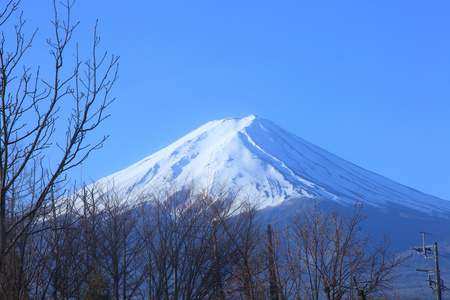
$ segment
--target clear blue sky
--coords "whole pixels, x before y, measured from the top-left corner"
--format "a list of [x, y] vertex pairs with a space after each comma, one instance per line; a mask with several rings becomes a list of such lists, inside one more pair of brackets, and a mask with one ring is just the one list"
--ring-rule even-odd
[[[120, 170], [168, 145], [199, 126], [211, 120], [255, 114], [270, 120], [291, 132], [351, 162], [413, 188], [450, 200], [450, 1], [161, 1], [77, 0], [73, 16], [82, 22], [75, 38], [83, 45], [90, 41], [95, 19], [99, 19], [99, 33], [102, 37], [102, 46], [110, 52], [120, 55], [120, 78], [113, 90], [117, 100], [110, 109], [111, 117], [98, 129], [97, 134], [109, 134], [110, 138], [103, 149], [93, 155], [76, 173], [95, 180]], [[36, 25], [40, 27], [37, 39], [45, 39], [51, 16], [49, 1], [23, 0], [22, 9], [30, 27]], [[34, 51], [42, 50], [36, 42]]]

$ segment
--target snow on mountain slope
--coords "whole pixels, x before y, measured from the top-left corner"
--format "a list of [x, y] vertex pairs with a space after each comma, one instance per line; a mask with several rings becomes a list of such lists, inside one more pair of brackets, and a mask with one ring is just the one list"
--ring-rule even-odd
[[226, 184], [246, 195], [251, 195], [260, 199], [261, 207], [278, 205], [285, 200], [298, 197], [323, 198], [346, 204], [358, 199], [372, 206], [385, 207], [392, 203], [428, 213], [450, 213], [450, 202], [412, 189], [359, 167], [332, 154], [282, 129], [270, 121], [252, 115], [242, 119], [232, 118], [210, 122], [193, 131], [169, 146], [138, 162], [128, 168], [100, 180], [100, 184], [114, 185], [117, 190], [126, 193], [136, 193], [144, 190], [165, 189], [174, 184], [179, 187], [192, 179], [200, 186], [211, 186], [213, 191], [215, 187]]

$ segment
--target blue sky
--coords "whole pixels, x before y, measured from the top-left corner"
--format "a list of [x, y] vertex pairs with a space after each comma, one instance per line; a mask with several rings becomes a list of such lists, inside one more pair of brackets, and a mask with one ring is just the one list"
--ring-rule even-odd
[[[102, 38], [102, 48], [120, 56], [120, 77], [113, 91], [118, 100], [110, 108], [111, 117], [97, 130], [95, 137], [105, 134], [111, 135], [103, 149], [93, 154], [83, 167], [72, 172], [72, 176], [82, 175], [87, 180], [95, 180], [120, 170], [166, 146], [208, 121], [230, 117], [243, 117], [254, 114], [270, 120], [291, 132], [351, 162], [413, 188], [450, 200], [450, 1], [173, 1], [77, 0], [72, 17], [81, 21], [74, 39], [85, 45], [90, 41], [95, 20], [99, 19], [98, 31]], [[41, 43], [49, 34], [51, 11], [50, 1], [23, 0], [22, 8], [29, 28], [37, 25], [40, 29], [33, 49], [43, 61], [49, 52]]]

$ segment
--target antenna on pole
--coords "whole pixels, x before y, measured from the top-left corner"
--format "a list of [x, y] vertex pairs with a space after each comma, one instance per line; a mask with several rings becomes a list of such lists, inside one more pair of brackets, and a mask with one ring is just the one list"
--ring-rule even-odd
[[[443, 283], [440, 278], [440, 274], [438, 258], [438, 251], [437, 242], [430, 246], [426, 246], [425, 240], [425, 236], [426, 232], [421, 232], [423, 237], [423, 245], [418, 247], [412, 247], [411, 249], [424, 254], [424, 259], [434, 259], [434, 270], [426, 270], [416, 269], [416, 271], [426, 272], [429, 275], [427, 280], [429, 285], [432, 290], [435, 290], [436, 294], [436, 299], [441, 300], [442, 295]], [[426, 254], [431, 251], [434, 254], [431, 256]], [[434, 274], [435, 282], [431, 279]], [[435, 288], [432, 288], [434, 284]]]

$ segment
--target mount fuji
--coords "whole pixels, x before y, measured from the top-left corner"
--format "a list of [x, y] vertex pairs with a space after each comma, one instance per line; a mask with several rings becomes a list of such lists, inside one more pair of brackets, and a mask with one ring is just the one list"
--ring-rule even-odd
[[[262, 222], [274, 223], [286, 221], [298, 211], [307, 207], [316, 201], [346, 213], [350, 212], [355, 201], [363, 202], [366, 219], [364, 223], [364, 233], [375, 236], [388, 235], [392, 241], [391, 245], [401, 255], [411, 255], [410, 247], [422, 245], [422, 237], [419, 232], [428, 232], [439, 245], [441, 256], [441, 278], [450, 279], [450, 202], [405, 186], [357, 166], [322, 149], [262, 118], [252, 115], [244, 118], [232, 118], [210, 122], [193, 131], [167, 147], [123, 170], [99, 180], [96, 184], [108, 188], [114, 187], [114, 193], [126, 195], [128, 200], [137, 198], [141, 192], [175, 192], [191, 182], [202, 189], [208, 188], [212, 194], [224, 187], [240, 198], [257, 200]], [[403, 275], [395, 289], [406, 297], [430, 293], [424, 274], [417, 274], [416, 269], [431, 269], [430, 264], [417, 254], [409, 261], [410, 267], [401, 271]]]
[[259, 200], [260, 208], [277, 206], [292, 199], [303, 198], [327, 200], [345, 205], [351, 204], [356, 200], [364, 202], [366, 206], [382, 209], [394, 206], [398, 206], [430, 215], [450, 217], [450, 202], [415, 190], [359, 167], [324, 150], [281, 128], [270, 121], [251, 115], [244, 118], [234, 118], [212, 121], [198, 128], [167, 147], [151, 155], [121, 171], [101, 179], [98, 183], [109, 185], [113, 183], [116, 190], [122, 193], [130, 194], [157, 189], [169, 189], [173, 186], [180, 187], [193, 180], [198, 186], [208, 186], [213, 191], [224, 185], [238, 193], [249, 195]]

